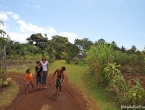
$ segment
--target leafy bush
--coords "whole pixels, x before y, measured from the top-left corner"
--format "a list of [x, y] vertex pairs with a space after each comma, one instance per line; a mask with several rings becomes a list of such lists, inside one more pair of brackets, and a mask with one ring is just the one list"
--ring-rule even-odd
[[0, 87], [3, 86], [3, 87], [8, 86], [9, 86], [9, 85], [11, 82], [11, 78], [8, 78], [4, 81], [3, 82], [1, 78], [0, 81]]
[[143, 73], [141, 74], [145, 73], [145, 67], [144, 69], [145, 65], [145, 61], [139, 57], [141, 56], [137, 54], [131, 54], [123, 53], [120, 51], [115, 51], [117, 50], [113, 51], [111, 59], [112, 63], [115, 62], [116, 62], [116, 63], [121, 65], [121, 72], [124, 73], [132, 73], [134, 74], [139, 73]]
[[145, 73], [145, 67], [144, 69], [145, 65], [145, 61], [139, 58], [139, 56], [132, 54], [130, 57], [130, 63], [129, 61], [128, 66], [129, 64], [132, 69], [131, 73]]
[[81, 59], [80, 58], [78, 64], [81, 65], [87, 64], [86, 63], [86, 62], [84, 58]]
[[112, 54], [112, 58], [111, 56], [112, 60], [112, 62], [116, 62], [118, 64], [123, 65], [129, 62], [130, 61], [129, 56], [127, 53], [122, 53], [121, 51], [115, 50], [114, 50]]
[[74, 64], [78, 64], [79, 63], [79, 59], [77, 57], [73, 62]]

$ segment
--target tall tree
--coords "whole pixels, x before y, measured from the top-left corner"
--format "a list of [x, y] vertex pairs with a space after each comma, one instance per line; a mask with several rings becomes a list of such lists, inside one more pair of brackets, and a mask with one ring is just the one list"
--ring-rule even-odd
[[102, 38], [97, 41], [100, 43], [104, 43], [105, 45], [106, 41]]
[[120, 49], [117, 45], [115, 41], [112, 41], [111, 44], [114, 50], [120, 50]]
[[47, 37], [43, 37], [41, 33], [36, 33], [38, 34], [33, 34], [28, 38], [26, 39], [28, 42], [30, 44], [40, 48], [42, 50], [46, 48], [48, 44], [48, 41]]
[[92, 44], [93, 46], [93, 42], [91, 41], [87, 38], [82, 38], [84, 39], [75, 39], [74, 44], [79, 47], [80, 50], [86, 50], [90, 48], [91, 46]]
[[125, 52], [125, 49], [123, 45], [120, 50], [120, 51]]
[[54, 50], [54, 52], [55, 50], [54, 55], [56, 59], [61, 59], [62, 53], [62, 52], [66, 52], [67, 50], [66, 43], [68, 43], [68, 38], [66, 37], [55, 35], [53, 37], [52, 35], [51, 45], [50, 45]]
[[74, 44], [70, 43], [66, 43], [67, 50], [66, 51], [68, 54], [69, 52], [70, 58], [76, 57], [77, 55], [80, 51], [80, 49], [78, 48], [79, 47]]
[[57, 35], [53, 35], [55, 36], [52, 36], [52, 41], [56, 42], [57, 43], [67, 43], [68, 42], [68, 38], [66, 37], [61, 36]]
[[130, 50], [131, 50], [132, 53], [134, 53], [138, 50], [137, 49], [135, 45], [133, 45]]

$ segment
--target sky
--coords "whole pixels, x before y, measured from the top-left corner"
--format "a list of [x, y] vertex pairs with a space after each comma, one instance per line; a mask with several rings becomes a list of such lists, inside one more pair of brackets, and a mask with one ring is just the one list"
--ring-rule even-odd
[[13, 40], [22, 43], [27, 43], [26, 39], [32, 35], [30, 34], [42, 33], [42, 35], [47, 34], [48, 39], [51, 39], [51, 36], [55, 35], [59, 35], [67, 38], [73, 44], [75, 39], [80, 39], [87, 38], [93, 42], [97, 41], [102, 38], [109, 43], [115, 41], [118, 47], [124, 46], [126, 49], [130, 49], [134, 44], [138, 50], [144, 49], [145, 45], [145, 0], [0, 0], [0, 20], [4, 21], [4, 26], [0, 24], [0, 29], [4, 30], [9, 36]]

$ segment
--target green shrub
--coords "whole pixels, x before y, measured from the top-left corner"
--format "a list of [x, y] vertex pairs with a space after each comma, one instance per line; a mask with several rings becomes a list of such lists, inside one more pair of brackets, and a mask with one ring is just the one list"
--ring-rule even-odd
[[80, 59], [78, 63], [79, 65], [83, 65], [87, 63], [86, 62], [84, 58]]
[[79, 58], [76, 58], [73, 62], [74, 64], [78, 64], [79, 62]]
[[123, 65], [129, 62], [130, 61], [129, 56], [127, 53], [122, 53], [121, 51], [115, 50], [114, 50], [112, 54], [112, 58], [111, 56], [113, 62], [116, 62], [118, 64]]
[[86, 59], [86, 63], [88, 64], [90, 68], [94, 70], [94, 74], [102, 74], [105, 66], [109, 63], [107, 62], [110, 62], [113, 50], [113, 47], [112, 49], [111, 44], [109, 47], [107, 43], [98, 43], [97, 46], [93, 46], [89, 49], [91, 50], [88, 50]]

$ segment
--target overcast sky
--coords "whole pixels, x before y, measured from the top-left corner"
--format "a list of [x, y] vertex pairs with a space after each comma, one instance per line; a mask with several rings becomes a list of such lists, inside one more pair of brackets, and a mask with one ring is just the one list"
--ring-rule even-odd
[[68, 37], [69, 41], [73, 43], [75, 39], [90, 38], [88, 39], [94, 42], [102, 38], [109, 42], [115, 41], [119, 47], [123, 46], [129, 49], [134, 44], [139, 50], [144, 48], [145, 44], [145, 0], [0, 0], [0, 20], [4, 21], [4, 26], [0, 25], [0, 29], [1, 29], [7, 32], [11, 38], [11, 39], [22, 43], [26, 42], [26, 38], [30, 37], [31, 34], [40, 33], [47, 34], [49, 39], [54, 35], [60, 35], [66, 37]]

